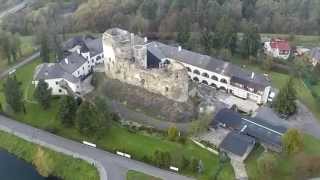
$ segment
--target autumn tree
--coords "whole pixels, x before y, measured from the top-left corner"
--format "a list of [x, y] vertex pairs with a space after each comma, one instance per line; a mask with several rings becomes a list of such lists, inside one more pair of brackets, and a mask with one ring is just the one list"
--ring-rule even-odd
[[175, 125], [171, 125], [169, 128], [167, 134], [168, 132], [168, 139], [171, 141], [175, 141], [179, 135], [179, 132]]
[[46, 83], [42, 78], [38, 83], [36, 88], [34, 92], [34, 96], [37, 101], [39, 102], [43, 109], [48, 109], [50, 107], [51, 99], [52, 95], [51, 97], [52, 90], [53, 89], [49, 88], [48, 83]]
[[303, 149], [304, 144], [303, 143], [303, 138], [301, 133], [296, 129], [290, 129], [283, 135], [282, 140], [283, 148], [284, 152], [288, 154], [289, 155], [295, 154], [302, 151]]

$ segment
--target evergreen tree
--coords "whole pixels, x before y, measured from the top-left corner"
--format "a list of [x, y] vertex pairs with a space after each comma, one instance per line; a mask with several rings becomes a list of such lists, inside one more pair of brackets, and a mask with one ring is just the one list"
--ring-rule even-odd
[[96, 133], [99, 129], [99, 124], [98, 119], [99, 117], [96, 110], [94, 106], [87, 102], [83, 102], [79, 107], [76, 114], [76, 124], [78, 129], [81, 134], [92, 135]]
[[60, 101], [60, 105], [58, 113], [59, 118], [62, 124], [67, 127], [70, 127], [74, 125], [74, 122], [76, 114], [77, 108], [78, 108], [76, 100], [72, 97], [68, 96], [63, 96]]
[[44, 109], [46, 109], [50, 107], [51, 99], [52, 96], [51, 95], [52, 90], [45, 81], [41, 79], [38, 84], [34, 92], [34, 96], [35, 98], [40, 104], [43, 108]]
[[206, 53], [209, 54], [210, 54], [212, 46], [213, 46], [213, 36], [211, 32], [209, 32], [206, 28], [201, 34], [201, 39], [200, 41], [202, 45], [203, 46]]
[[112, 118], [112, 114], [110, 110], [110, 108], [106, 100], [107, 99], [101, 98], [97, 98], [95, 101], [95, 108], [97, 112], [98, 118], [98, 123], [100, 131], [104, 131], [103, 132], [110, 127], [111, 122]]
[[218, 48], [229, 49], [233, 56], [234, 52], [235, 53], [237, 45], [237, 31], [236, 31], [234, 22], [228, 17], [227, 16], [223, 16], [219, 21], [217, 26], [215, 34], [217, 45]]
[[273, 105], [274, 109], [280, 114], [285, 116], [289, 116], [295, 113], [296, 111], [296, 102], [295, 104], [296, 96], [296, 92], [294, 86], [294, 79], [292, 78], [290, 78], [283, 88], [281, 88], [279, 93], [276, 98]]
[[46, 34], [42, 34], [41, 36], [40, 49], [40, 55], [43, 63], [44, 62], [50, 62], [50, 51], [48, 41], [47, 35]]
[[257, 26], [251, 23], [249, 23], [246, 28], [241, 42], [241, 54], [245, 57], [247, 58], [251, 56], [256, 57], [257, 57], [261, 44], [261, 39]]
[[144, 1], [142, 5], [141, 12], [143, 17], [150, 20], [154, 20], [156, 17], [157, 16], [158, 4], [156, 0], [146, 0], [148, 1]]
[[17, 81], [16, 76], [9, 76], [7, 79], [5, 84], [4, 85], [4, 92], [6, 101], [15, 112], [20, 112], [22, 111], [24, 107], [23, 102], [23, 97], [19, 82]]

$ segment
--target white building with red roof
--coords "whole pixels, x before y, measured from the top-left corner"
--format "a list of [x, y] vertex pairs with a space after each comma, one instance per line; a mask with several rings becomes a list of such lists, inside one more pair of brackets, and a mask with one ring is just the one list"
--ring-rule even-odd
[[291, 48], [288, 41], [284, 40], [285, 39], [273, 38], [275, 39], [271, 39], [271, 40], [264, 43], [264, 47], [265, 53], [273, 57], [283, 59], [288, 59], [290, 55], [291, 51]]

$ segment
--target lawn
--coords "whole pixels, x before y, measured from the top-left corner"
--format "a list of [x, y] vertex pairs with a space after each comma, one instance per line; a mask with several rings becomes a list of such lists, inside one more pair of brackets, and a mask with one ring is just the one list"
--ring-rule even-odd
[[[0, 148], [5, 150], [14, 155], [24, 160], [29, 163], [33, 163], [36, 167], [38, 171], [45, 172], [50, 172], [50, 176], [51, 175], [62, 178], [64, 180], [99, 180], [99, 175], [95, 167], [86, 162], [82, 160], [73, 158], [50, 150], [46, 148], [36, 145], [21, 139], [15, 136], [0, 131]], [[44, 153], [39, 156], [39, 149]], [[37, 167], [35, 162], [37, 162], [42, 162]]]
[[[35, 52], [35, 48], [34, 50], [35, 45], [33, 41], [33, 36], [20, 36], [21, 44], [21, 55], [18, 54], [17, 61], [16, 63], [31, 55], [32, 55], [33, 52]], [[6, 67], [12, 66], [15, 63], [10, 64], [8, 64], [7, 60], [4, 56], [0, 54], [0, 72], [6, 69], [8, 68]]]
[[[74, 128], [64, 128], [58, 119], [57, 121], [57, 113], [59, 104], [59, 98], [55, 98], [52, 103], [51, 108], [46, 111], [42, 110], [39, 104], [34, 102], [33, 95], [34, 88], [31, 82], [34, 68], [40, 63], [40, 59], [33, 62], [17, 70], [16, 75], [21, 84], [25, 98], [25, 103], [27, 114], [19, 113], [21, 114], [12, 114], [13, 117], [23, 122], [39, 128], [44, 129], [62, 136], [79, 141], [87, 140], [97, 144], [98, 147], [109, 151], [122, 150], [132, 155], [136, 159], [142, 159], [146, 158], [151, 159], [153, 154], [156, 150], [169, 151], [174, 161], [173, 165], [179, 165], [177, 163], [180, 159], [182, 155], [190, 159], [194, 157], [202, 160], [204, 166], [204, 170], [203, 174], [199, 175], [190, 172], [189, 170], [181, 173], [187, 175], [194, 176], [198, 179], [208, 179], [212, 177], [218, 168], [218, 157], [215, 155], [197, 146], [190, 141], [188, 141], [184, 144], [168, 141], [162, 136], [156, 136], [144, 133], [134, 133], [114, 122], [108, 131], [104, 136], [98, 139], [83, 136]], [[225, 180], [234, 179], [233, 169], [229, 163], [222, 171], [220, 174], [219, 179]], [[1, 94], [0, 99], [2, 104], [6, 104], [3, 95], [2, 91]]]
[[126, 180], [160, 180], [162, 179], [158, 178], [148, 175], [144, 174], [143, 173], [131, 170], [129, 171], [128, 171]]
[[[299, 161], [295, 160], [295, 156], [290, 157], [282, 155], [275, 155], [279, 158], [277, 158], [276, 167], [277, 170], [270, 179], [276, 179], [289, 180], [296, 179], [294, 176], [295, 169]], [[249, 174], [249, 179], [255, 180], [266, 179], [266, 178], [261, 175], [258, 171], [257, 166], [257, 162], [259, 158], [263, 153], [268, 153], [263, 151], [265, 150], [260, 146], [255, 148], [246, 161], [246, 165], [248, 176]], [[304, 153], [308, 155], [315, 155], [320, 156], [320, 141], [308, 135], [304, 135]]]

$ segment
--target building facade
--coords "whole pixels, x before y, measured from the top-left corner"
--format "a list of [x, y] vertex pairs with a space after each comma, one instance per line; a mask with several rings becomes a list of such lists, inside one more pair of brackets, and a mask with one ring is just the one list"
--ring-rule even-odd
[[102, 39], [84, 36], [79, 36], [69, 40], [63, 44], [64, 58], [57, 63], [45, 63], [38, 65], [34, 73], [33, 82], [32, 82], [36, 87], [40, 79], [44, 79], [52, 90], [52, 95], [60, 95], [75, 94], [79, 95], [84, 92], [86, 92], [86, 90], [82, 83], [91, 73], [96, 65], [104, 63], [104, 56], [102, 48]]
[[285, 59], [285, 60], [289, 58], [291, 53], [291, 48], [288, 41], [281, 39], [277, 39], [277, 38], [275, 39], [271, 39], [271, 40], [264, 43], [264, 50], [266, 54], [276, 58]]
[[271, 87], [267, 78], [262, 75], [252, 72], [248, 72], [230, 63], [205, 55], [186, 50], [179, 47], [170, 46], [159, 42], [149, 42], [145, 39], [141, 38], [121, 29], [114, 28], [106, 31], [103, 36], [103, 46], [105, 58], [105, 70], [108, 77], [122, 81], [133, 85], [142, 87], [152, 92], [163, 95], [171, 99], [184, 102], [183, 101], [187, 100], [188, 92], [188, 78], [196, 82], [215, 88], [221, 89], [243, 99], [249, 99], [254, 101], [259, 104], [263, 104], [267, 102]]

